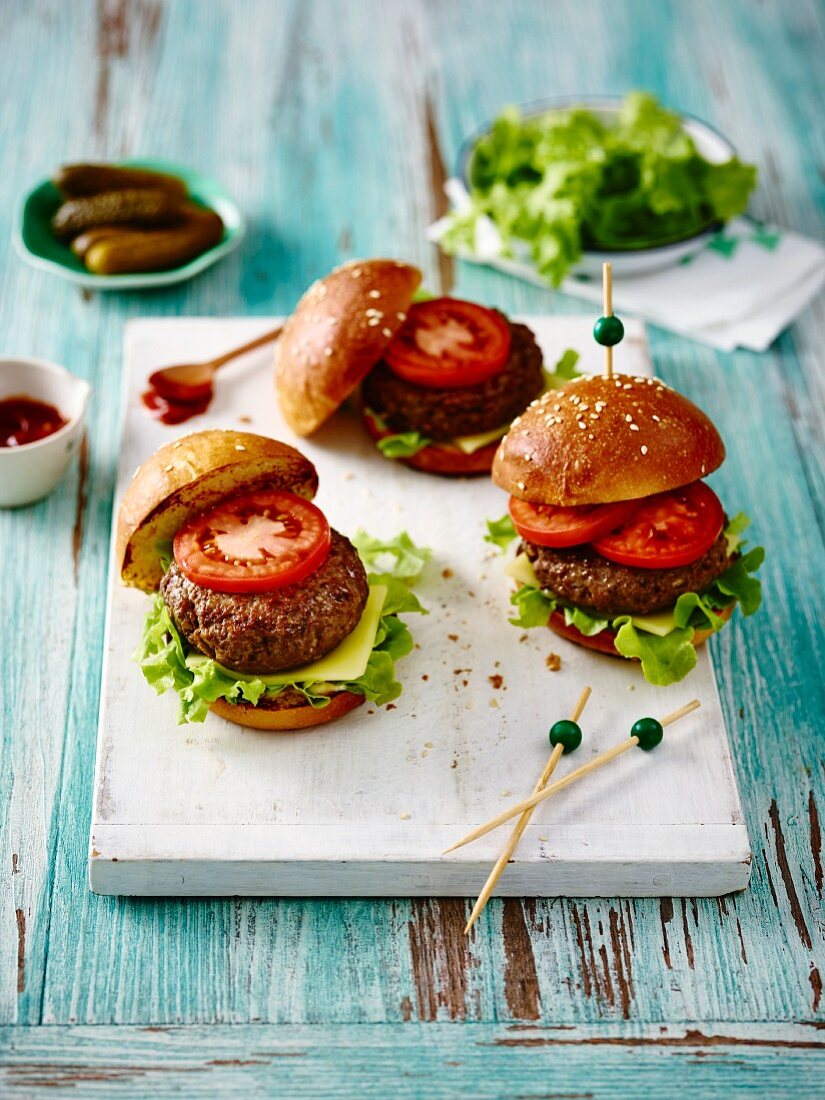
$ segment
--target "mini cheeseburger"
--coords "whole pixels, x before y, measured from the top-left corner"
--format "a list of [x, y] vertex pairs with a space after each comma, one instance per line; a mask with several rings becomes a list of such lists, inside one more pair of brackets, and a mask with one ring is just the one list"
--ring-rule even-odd
[[357, 550], [347, 538], [332, 528], [313, 501], [318, 482], [315, 467], [293, 447], [252, 433], [209, 430], [193, 434], [161, 447], [135, 474], [122, 500], [117, 523], [116, 552], [123, 583], [154, 594], [137, 657], [147, 681], [159, 694], [171, 688], [179, 694], [182, 721], [203, 721], [209, 709], [236, 724], [267, 730], [296, 730], [337, 719], [368, 699], [382, 704], [396, 697], [401, 689], [394, 679], [394, 659], [410, 651], [413, 641], [396, 612], [420, 609], [406, 585], [389, 576], [368, 575]]
[[509, 511], [514, 531], [521, 539], [518, 556], [508, 570], [519, 586], [512, 598], [519, 616], [511, 621], [522, 627], [547, 625], [567, 639], [601, 652], [640, 660], [647, 680], [662, 685], [680, 680], [696, 663], [695, 647], [724, 625], [738, 602], [746, 616], [758, 609], [761, 585], [752, 575], [765, 555], [760, 547], [744, 554], [740, 536], [749, 521], [743, 515], [729, 522], [720, 500], [704, 480], [726, 457], [722, 440], [708, 417], [695, 405], [657, 379], [617, 375], [580, 377], [534, 401], [514, 424], [496, 452], [492, 479], [510, 494]]
[[314, 432], [362, 382], [362, 411], [365, 424], [383, 454], [418, 469], [442, 475], [488, 474], [495, 451], [511, 420], [544, 388], [541, 351], [528, 327], [511, 322], [500, 311], [446, 296], [413, 302], [422, 275], [415, 267], [396, 261], [377, 259], [348, 262], [309, 288], [283, 330], [276, 353], [276, 383], [281, 407], [290, 426], [301, 436]]

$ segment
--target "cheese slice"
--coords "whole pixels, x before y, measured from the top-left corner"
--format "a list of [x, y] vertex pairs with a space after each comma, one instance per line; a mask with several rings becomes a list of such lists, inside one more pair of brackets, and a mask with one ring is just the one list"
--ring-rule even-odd
[[540, 583], [535, 573], [534, 568], [528, 557], [523, 553], [519, 553], [514, 560], [505, 567], [505, 573], [520, 584], [525, 584], [532, 587], [541, 588]]
[[631, 615], [631, 621], [634, 626], [646, 632], [660, 637], [664, 637], [676, 628], [672, 609], [646, 615]]
[[454, 437], [452, 441], [463, 453], [470, 455], [487, 445], [503, 437], [506, 433], [508, 429], [509, 425], [505, 425], [498, 428], [485, 432], [469, 435]]
[[304, 666], [263, 675], [245, 674], [219, 666], [227, 674], [243, 681], [260, 680], [268, 686], [279, 686], [291, 683], [308, 683], [326, 681], [354, 681], [364, 674], [373, 647], [387, 592], [386, 585], [371, 585], [365, 609], [356, 627], [335, 649], [321, 658]]

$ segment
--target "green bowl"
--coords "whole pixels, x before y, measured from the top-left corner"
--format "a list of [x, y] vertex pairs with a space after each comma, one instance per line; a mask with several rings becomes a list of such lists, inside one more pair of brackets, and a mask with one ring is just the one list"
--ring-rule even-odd
[[194, 171], [166, 161], [135, 158], [119, 162], [119, 166], [145, 168], [174, 175], [184, 180], [193, 201], [217, 211], [224, 223], [224, 233], [220, 242], [184, 265], [166, 271], [107, 275], [97, 275], [89, 272], [80, 259], [54, 237], [50, 228], [51, 219], [61, 203], [60, 195], [50, 179], [40, 182], [23, 199], [13, 230], [13, 243], [18, 254], [32, 266], [45, 269], [80, 286], [95, 290], [126, 290], [155, 288], [175, 284], [191, 278], [215, 263], [239, 245], [246, 232], [245, 219], [237, 206], [217, 182]]

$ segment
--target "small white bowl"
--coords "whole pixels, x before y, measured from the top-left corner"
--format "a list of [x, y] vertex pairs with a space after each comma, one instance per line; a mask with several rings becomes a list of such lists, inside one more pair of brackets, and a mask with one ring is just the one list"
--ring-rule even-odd
[[87, 382], [74, 376], [62, 367], [37, 359], [17, 357], [0, 358], [0, 400], [17, 395], [23, 395], [54, 405], [67, 420], [66, 424], [56, 432], [37, 441], [15, 447], [0, 447], [0, 507], [15, 507], [32, 503], [48, 495], [64, 476], [81, 433], [91, 388]]
[[[569, 276], [601, 279], [603, 261], [612, 262], [614, 277], [629, 277], [653, 273], [674, 266], [704, 248], [723, 226], [719, 221], [699, 228], [682, 239], [652, 246], [619, 250], [584, 250], [580, 259], [570, 270]], [[606, 123], [616, 120], [623, 102], [623, 97], [593, 96], [575, 96], [541, 101], [520, 107], [523, 118], [584, 106]], [[736, 155], [735, 147], [722, 135], [708, 124], [690, 115], [681, 114], [683, 129], [693, 138], [698, 152], [711, 163], [723, 163]], [[457, 175], [468, 189], [470, 163], [474, 147], [478, 140], [490, 131], [489, 122], [463, 143], [458, 159]], [[501, 264], [520, 274], [519, 267], [533, 267], [530, 249], [525, 243], [516, 241], [514, 246], [515, 264]]]

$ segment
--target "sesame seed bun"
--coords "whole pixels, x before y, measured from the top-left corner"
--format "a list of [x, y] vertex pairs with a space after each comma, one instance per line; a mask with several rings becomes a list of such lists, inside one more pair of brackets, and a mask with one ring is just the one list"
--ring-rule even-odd
[[500, 444], [493, 463], [493, 481], [513, 496], [535, 503], [570, 507], [641, 498], [680, 487], [711, 474], [724, 460], [725, 452], [721, 437], [707, 416], [695, 405], [657, 379], [616, 375], [612, 376], [583, 376], [539, 397], [517, 418]]
[[384, 259], [350, 261], [310, 287], [285, 325], [276, 349], [275, 377], [277, 394], [284, 417], [297, 435], [306, 436], [317, 430], [340, 406], [356, 388], [379, 359], [404, 320], [422, 276], [418, 269], [402, 262]]
[[225, 430], [209, 430], [191, 434], [163, 446], [137, 470], [124, 495], [118, 514], [115, 554], [123, 583], [149, 592], [157, 590], [163, 574], [159, 551], [190, 518], [215, 506], [219, 501], [235, 492], [274, 488], [285, 489], [311, 500], [314, 496], [319, 482], [312, 463], [291, 446], [257, 434]]
[[221, 717], [238, 725], [258, 730], [277, 732], [293, 732], [328, 723], [347, 714], [365, 701], [365, 696], [350, 692], [342, 691], [331, 696], [329, 704], [321, 709], [309, 705], [276, 709], [270, 709], [244, 702], [231, 703], [224, 699], [217, 700], [210, 704], [210, 709]]

